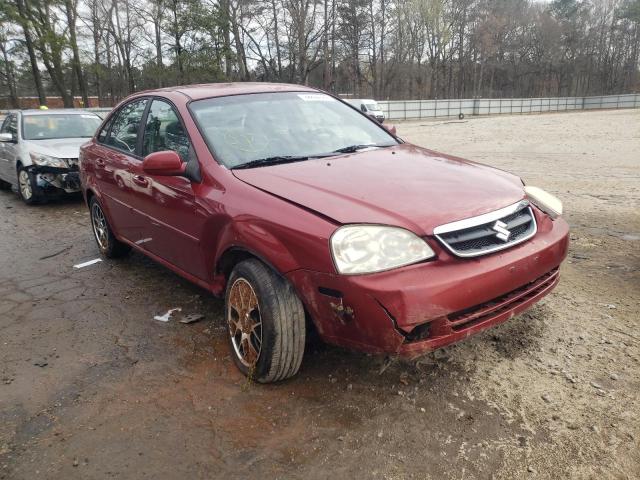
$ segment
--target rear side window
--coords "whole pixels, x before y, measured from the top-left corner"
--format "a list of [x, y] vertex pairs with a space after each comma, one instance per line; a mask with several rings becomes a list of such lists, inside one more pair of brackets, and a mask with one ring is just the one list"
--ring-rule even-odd
[[116, 114], [112, 122], [111, 130], [105, 142], [108, 145], [128, 153], [135, 153], [138, 135], [138, 131], [147, 102], [146, 98], [129, 103], [122, 107]]
[[171, 105], [164, 101], [154, 99], [149, 110], [144, 131], [143, 150], [141, 155], [145, 156], [158, 151], [172, 150], [179, 154], [183, 161], [188, 161], [190, 142], [187, 134], [183, 127], [182, 122]]

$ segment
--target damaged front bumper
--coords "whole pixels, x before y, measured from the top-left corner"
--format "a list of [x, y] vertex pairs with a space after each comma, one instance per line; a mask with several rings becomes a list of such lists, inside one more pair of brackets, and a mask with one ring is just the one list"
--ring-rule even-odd
[[61, 168], [35, 165], [29, 168], [35, 178], [37, 187], [45, 191], [50, 190], [61, 190], [67, 193], [75, 193], [81, 191], [80, 177], [77, 168]]
[[411, 358], [466, 338], [487, 328], [505, 321], [528, 308], [547, 294], [557, 285], [559, 278], [558, 268], [568, 251], [568, 226], [562, 218], [552, 221], [547, 217], [539, 220], [537, 235], [529, 241], [500, 252], [472, 259], [456, 258], [433, 241], [437, 256], [436, 260], [381, 273], [357, 276], [349, 276], [298, 270], [288, 273], [288, 278], [296, 287], [322, 338], [329, 343], [372, 353], [386, 353]]

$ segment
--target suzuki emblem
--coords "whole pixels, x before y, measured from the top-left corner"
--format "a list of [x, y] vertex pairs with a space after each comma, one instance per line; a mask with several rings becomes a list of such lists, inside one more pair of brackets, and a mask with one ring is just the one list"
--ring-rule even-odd
[[497, 238], [505, 242], [507, 242], [511, 234], [511, 232], [506, 228], [507, 224], [499, 220], [492, 226], [493, 230], [497, 232], [496, 235]]

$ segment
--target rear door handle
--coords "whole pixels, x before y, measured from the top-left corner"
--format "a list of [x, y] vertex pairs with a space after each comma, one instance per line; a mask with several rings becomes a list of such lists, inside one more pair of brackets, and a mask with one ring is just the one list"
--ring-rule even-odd
[[140, 186], [145, 187], [149, 186], [149, 182], [144, 176], [140, 175], [134, 175], [132, 178], [134, 183], [135, 183]]

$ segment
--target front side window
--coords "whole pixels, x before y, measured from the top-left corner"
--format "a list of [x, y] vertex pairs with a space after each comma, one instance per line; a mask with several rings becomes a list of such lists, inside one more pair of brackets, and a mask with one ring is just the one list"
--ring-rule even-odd
[[69, 114], [57, 113], [55, 114], [47, 114], [23, 115], [23, 136], [25, 140], [40, 140], [70, 138], [91, 138], [102, 121], [99, 117], [93, 114]]
[[154, 99], [149, 110], [144, 131], [143, 149], [142, 154], [144, 156], [154, 152], [170, 150], [177, 152], [183, 161], [187, 161], [190, 147], [190, 143], [189, 138], [180, 120], [172, 106], [167, 102]]
[[7, 117], [2, 126], [0, 133], [9, 133], [13, 135], [15, 137], [17, 134], [17, 117], [15, 114]]
[[100, 143], [104, 143], [106, 140], [108, 132], [110, 127], [113, 122], [114, 117], [111, 117], [105, 124], [103, 128], [100, 131], [97, 137], [97, 141]]
[[275, 157], [302, 157], [325, 156], [339, 149], [363, 145], [381, 147], [395, 145], [399, 142], [381, 127], [333, 97], [320, 93], [298, 92], [279, 92], [229, 96], [207, 99], [191, 102], [190, 108], [200, 129], [218, 161], [231, 169], [253, 161]]
[[111, 130], [106, 140], [105, 144], [124, 151], [128, 153], [135, 153], [138, 135], [138, 131], [147, 102], [146, 98], [129, 103], [125, 105], [116, 113], [112, 123]]

